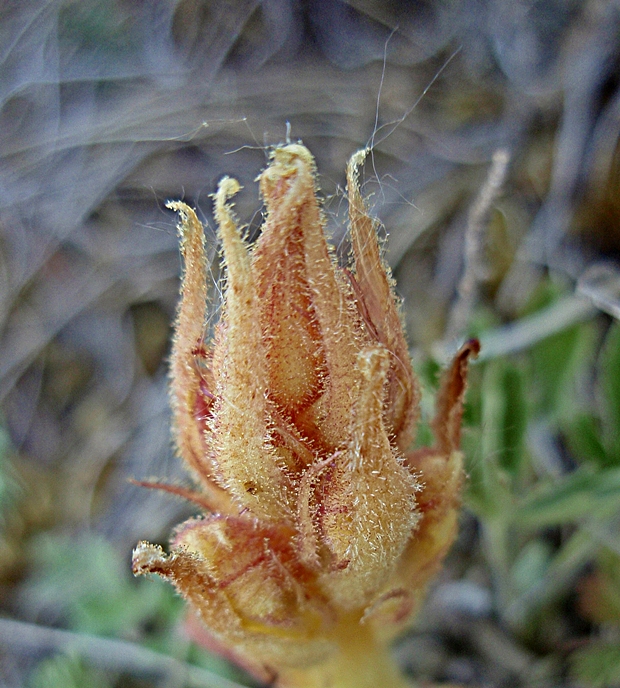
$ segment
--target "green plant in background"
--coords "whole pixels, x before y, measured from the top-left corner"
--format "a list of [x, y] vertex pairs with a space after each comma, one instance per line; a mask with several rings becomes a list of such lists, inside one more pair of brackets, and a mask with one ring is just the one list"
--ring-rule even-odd
[[94, 669], [85, 665], [78, 657], [63, 655], [58, 655], [42, 661], [33, 673], [29, 683], [29, 688], [82, 688], [86, 685], [90, 688], [111, 688], [111, 680], [103, 671]]
[[[129, 574], [127, 562], [110, 542], [97, 535], [83, 536], [77, 540], [69, 536], [42, 534], [31, 543], [31, 565], [35, 572], [24, 592], [36, 615], [62, 620], [63, 626], [86, 639], [116, 638], [128, 642], [126, 650], [130, 652], [136, 642], [163, 656], [212, 671], [215, 686], [218, 675], [235, 679], [241, 676], [224, 661], [197, 647], [177, 631], [185, 606], [167, 585], [157, 580], [135, 582]], [[80, 652], [70, 648], [67, 652], [58, 653], [41, 661], [31, 675], [30, 688], [66, 688], [81, 686], [106, 688], [117, 685], [122, 671], [104, 671], [92, 665]]]
[[[464, 441], [470, 479], [465, 502], [479, 518], [484, 553], [493, 578], [497, 611], [504, 624], [528, 644], [549, 650], [557, 633], [557, 608], [564, 603], [588, 564], [594, 563], [596, 573], [581, 586], [581, 616], [603, 627], [601, 638], [593, 639], [572, 656], [573, 676], [583, 684], [593, 686], [616, 686], [620, 672], [620, 556], [620, 325], [613, 323], [606, 334], [596, 366], [592, 367], [600, 337], [597, 321], [591, 320], [561, 330], [535, 343], [528, 351], [483, 362], [474, 370], [468, 413], [470, 429]], [[535, 309], [551, 305], [557, 297], [552, 287], [537, 296]]]
[[62, 618], [70, 629], [89, 634], [130, 639], [138, 637], [141, 628], [147, 627], [149, 631], [146, 642], [152, 649], [174, 651], [173, 625], [182, 611], [182, 605], [165, 587], [157, 582], [149, 585], [136, 585], [127, 574], [127, 563], [110, 542], [95, 534], [89, 537], [83, 536], [76, 541], [69, 536], [42, 534], [31, 543], [32, 554], [31, 561], [35, 574], [26, 590], [30, 603], [39, 613]]

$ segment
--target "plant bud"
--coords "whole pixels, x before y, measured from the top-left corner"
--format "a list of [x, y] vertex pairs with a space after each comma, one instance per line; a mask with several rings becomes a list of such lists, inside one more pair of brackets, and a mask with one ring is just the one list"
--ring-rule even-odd
[[347, 171], [352, 256], [350, 269], [339, 267], [324, 234], [324, 219], [317, 196], [314, 160], [305, 146], [294, 144], [275, 149], [269, 167], [258, 177], [267, 212], [260, 237], [251, 249], [246, 243], [231, 211], [231, 199], [239, 188], [237, 182], [225, 177], [215, 195], [215, 211], [226, 274], [222, 315], [211, 343], [204, 344], [207, 295], [203, 228], [192, 209], [181, 203], [168, 204], [181, 215], [180, 232], [185, 265], [171, 364], [171, 390], [176, 448], [197, 481], [198, 492], [164, 487], [196, 501], [206, 515], [179, 526], [169, 554], [143, 541], [133, 553], [134, 574], [155, 573], [170, 580], [196, 611], [218, 649], [261, 677], [278, 677], [278, 685], [378, 685], [388, 671], [360, 683], [351, 674], [355, 653], [371, 656], [410, 619], [455, 536], [463, 471], [459, 440], [468, 358], [478, 352], [477, 341], [464, 345], [445, 377], [438, 399], [434, 447], [410, 452], [418, 416], [419, 388], [411, 366], [390, 270], [381, 255], [376, 229], [360, 194], [357, 174], [367, 152], [354, 154]]

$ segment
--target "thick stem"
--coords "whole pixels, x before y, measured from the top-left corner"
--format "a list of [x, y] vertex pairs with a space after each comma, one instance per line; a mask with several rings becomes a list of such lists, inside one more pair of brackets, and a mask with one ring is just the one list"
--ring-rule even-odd
[[408, 683], [399, 670], [388, 646], [378, 641], [369, 625], [359, 624], [359, 617], [338, 625], [338, 632], [334, 639], [340, 649], [330, 659], [322, 664], [304, 669], [285, 670], [280, 673], [276, 685], [281, 688], [411, 688], [412, 684]]

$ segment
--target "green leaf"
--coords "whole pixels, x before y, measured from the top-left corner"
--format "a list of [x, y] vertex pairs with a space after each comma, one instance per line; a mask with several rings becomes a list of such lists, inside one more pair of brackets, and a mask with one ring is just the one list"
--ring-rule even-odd
[[78, 658], [60, 654], [40, 662], [30, 677], [29, 688], [85, 688], [110, 688], [112, 684], [112, 679], [105, 676], [104, 672], [85, 666]]
[[527, 406], [525, 398], [523, 374], [519, 368], [504, 359], [496, 359], [480, 367], [483, 371], [482, 382], [479, 392], [471, 395], [479, 408], [472, 408], [471, 415], [478, 418], [477, 427], [469, 429], [464, 434], [462, 443], [466, 459], [466, 470], [469, 476], [466, 499], [473, 510], [480, 515], [490, 517], [504, 511], [507, 505], [514, 501], [515, 483], [521, 472], [525, 455], [524, 442], [527, 423]]
[[574, 523], [584, 518], [603, 517], [620, 510], [620, 469], [615, 468], [593, 473], [584, 469], [580, 469], [561, 479], [541, 486], [524, 499], [515, 512], [516, 523], [527, 526], [544, 527]]
[[539, 539], [534, 539], [525, 545], [519, 553], [512, 567], [512, 577], [516, 590], [520, 593], [526, 593], [539, 583], [547, 571], [551, 558], [551, 549], [548, 544]]
[[500, 465], [514, 476], [520, 472], [524, 457], [525, 441], [525, 435], [527, 427], [528, 411], [525, 396], [525, 384], [523, 374], [519, 368], [508, 365], [501, 381], [505, 401], [502, 431], [503, 445], [500, 456]]
[[611, 461], [616, 465], [620, 465], [620, 325], [614, 323], [610, 329], [600, 356], [598, 370], [598, 378], [602, 396], [603, 441], [607, 449]]
[[592, 355], [595, 339], [592, 323], [583, 323], [569, 328], [551, 336], [538, 343], [532, 350], [533, 374], [532, 380], [537, 389], [539, 413], [554, 419], [574, 415], [576, 402], [575, 385]]
[[620, 685], [620, 645], [600, 642], [601, 643], [592, 643], [585, 648], [577, 651], [571, 656], [572, 674], [575, 680], [592, 688], [613, 688]]
[[564, 434], [572, 454], [579, 463], [590, 462], [601, 468], [605, 468], [613, 464], [609, 457], [605, 447], [602, 442], [600, 422], [594, 416], [583, 413], [578, 413], [569, 421], [565, 423]]
[[469, 508], [484, 520], [485, 518], [492, 519], [501, 509], [493, 475], [497, 473], [494, 468], [490, 468], [480, 452], [480, 433], [468, 433], [463, 439], [462, 443], [465, 457], [465, 470], [468, 477], [465, 490], [465, 501]]
[[33, 560], [38, 574], [28, 583], [27, 594], [32, 603], [42, 608], [54, 608], [69, 620], [70, 629], [96, 635], [125, 637], [135, 635], [144, 623], [152, 624], [157, 617], [160, 626], [166, 626], [182, 612], [182, 602], [175, 596], [172, 587], [159, 580], [147, 580], [135, 581], [131, 575], [128, 561], [107, 540], [96, 536], [74, 539], [61, 535], [44, 534], [33, 542]]
[[525, 385], [522, 372], [519, 368], [505, 360], [499, 359], [489, 364], [485, 372], [482, 395], [483, 416], [482, 420], [483, 432], [483, 449], [485, 456], [514, 478], [519, 474], [524, 456], [525, 433], [527, 426], [527, 407], [524, 390]]
[[[507, 478], [505, 473], [498, 471], [496, 464], [489, 461], [479, 452], [468, 451], [469, 442], [463, 442], [465, 457], [465, 469], [467, 477], [465, 492], [465, 500], [467, 504], [484, 522], [486, 518], [491, 522], [498, 520], [502, 521], [506, 520], [506, 515], [512, 513], [512, 505], [514, 501]], [[476, 445], [480, 446], [480, 439]]]

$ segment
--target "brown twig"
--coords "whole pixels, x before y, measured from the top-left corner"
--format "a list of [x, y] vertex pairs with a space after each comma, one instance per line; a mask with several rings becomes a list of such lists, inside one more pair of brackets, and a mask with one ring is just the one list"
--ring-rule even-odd
[[449, 341], [463, 335], [478, 295], [478, 285], [481, 279], [482, 269], [481, 253], [483, 246], [484, 231], [486, 227], [491, 206], [501, 190], [505, 180], [507, 168], [510, 159], [509, 152], [504, 149], [499, 149], [493, 155], [492, 162], [488, 175], [470, 211], [465, 236], [465, 252], [463, 273], [458, 288], [458, 298], [452, 309], [446, 331], [446, 340]]

